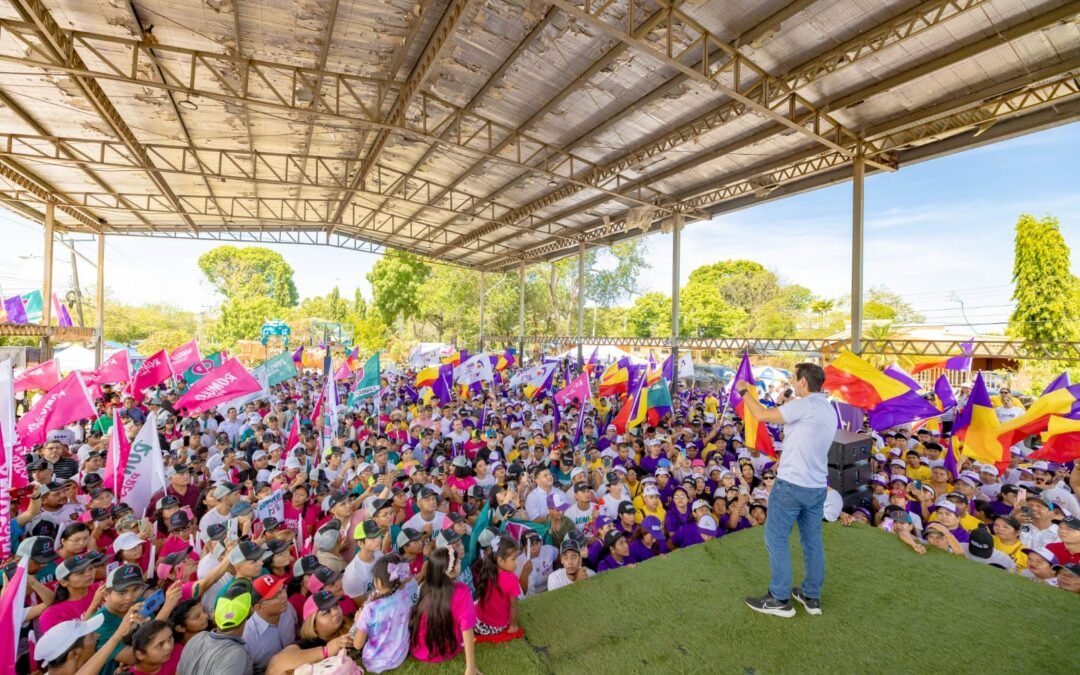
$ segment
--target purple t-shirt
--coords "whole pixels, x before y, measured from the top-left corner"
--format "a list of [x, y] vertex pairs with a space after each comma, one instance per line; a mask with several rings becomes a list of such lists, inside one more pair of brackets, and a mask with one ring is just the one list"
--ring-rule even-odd
[[408, 591], [400, 590], [390, 595], [364, 604], [356, 623], [366, 632], [367, 638], [362, 654], [363, 667], [369, 672], [381, 672], [398, 668], [406, 659], [409, 648], [409, 616], [412, 607]]

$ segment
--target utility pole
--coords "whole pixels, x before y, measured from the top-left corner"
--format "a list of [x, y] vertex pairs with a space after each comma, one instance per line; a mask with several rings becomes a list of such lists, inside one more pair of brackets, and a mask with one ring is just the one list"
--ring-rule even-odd
[[[79, 280], [76, 255], [73, 241], [68, 241], [65, 245], [69, 248], [72, 273], [72, 281], [74, 288], [75, 301], [79, 325], [81, 327], [85, 326], [81, 288]], [[62, 236], [60, 241], [64, 242]]]

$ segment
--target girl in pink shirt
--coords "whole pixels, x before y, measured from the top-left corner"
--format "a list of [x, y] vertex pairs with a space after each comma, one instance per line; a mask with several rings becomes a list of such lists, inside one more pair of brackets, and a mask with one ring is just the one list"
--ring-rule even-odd
[[410, 652], [413, 657], [421, 661], [432, 663], [453, 659], [464, 648], [466, 663], [465, 675], [477, 675], [474, 628], [476, 624], [476, 614], [469, 588], [457, 580], [460, 570], [461, 561], [454, 548], [436, 549], [430, 556], [425, 581], [420, 588], [419, 600], [413, 607], [410, 618]]
[[[477, 623], [475, 629], [478, 642], [504, 642], [523, 637], [524, 633], [517, 625], [518, 599], [522, 593], [522, 583], [516, 571], [520, 546], [508, 535], [501, 535], [494, 555], [489, 555], [482, 560], [475, 577]], [[523, 575], [527, 582], [529, 571], [524, 571]]]
[[462, 506], [466, 500], [466, 494], [469, 488], [476, 484], [473, 471], [467, 458], [462, 454], [453, 459], [453, 474], [447, 480], [446, 484], [451, 490], [450, 510], [454, 513], [460, 513]]

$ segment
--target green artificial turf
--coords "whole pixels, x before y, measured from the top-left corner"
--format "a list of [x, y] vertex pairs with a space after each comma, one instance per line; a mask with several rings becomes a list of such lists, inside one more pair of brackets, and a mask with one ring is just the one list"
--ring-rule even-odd
[[[598, 675], [640, 673], [1036, 673], [1080, 673], [1080, 597], [934, 550], [921, 557], [892, 536], [865, 526], [825, 526], [827, 576], [822, 600], [823, 616], [808, 616], [799, 605], [796, 618], [786, 619], [756, 614], [743, 605], [744, 596], [764, 594], [768, 581], [768, 563], [759, 527], [646, 562], [631, 569], [609, 572], [572, 587], [534, 597], [522, 603], [520, 621], [527, 638], [502, 645], [478, 645], [478, 666], [485, 675], [541, 673]], [[397, 672], [427, 674], [463, 672], [464, 660], [460, 657], [446, 664], [430, 665], [410, 660]], [[801, 553], [793, 535], [796, 584], [801, 578]]]

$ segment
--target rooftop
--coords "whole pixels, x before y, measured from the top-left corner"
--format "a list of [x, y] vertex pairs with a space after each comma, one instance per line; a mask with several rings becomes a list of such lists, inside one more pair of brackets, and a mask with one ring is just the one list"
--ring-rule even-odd
[[1055, 0], [610, 0], [430, 0], [5, 0], [0, 18], [0, 204], [41, 223], [52, 200], [57, 230], [113, 235], [329, 245], [374, 252], [395, 247], [454, 264], [497, 272], [595, 247], [849, 179], [854, 156], [865, 156], [868, 171], [883, 171], [1080, 118], [1080, 2]]

